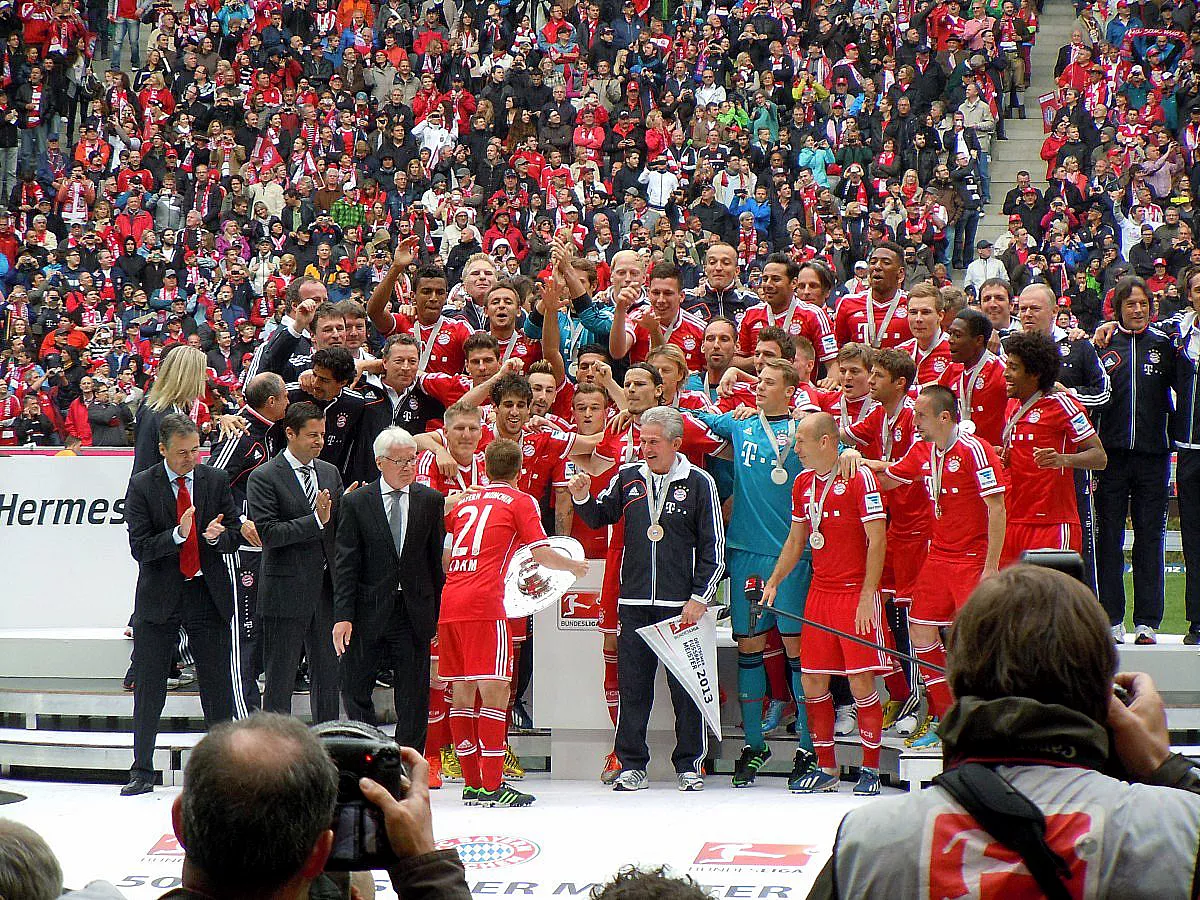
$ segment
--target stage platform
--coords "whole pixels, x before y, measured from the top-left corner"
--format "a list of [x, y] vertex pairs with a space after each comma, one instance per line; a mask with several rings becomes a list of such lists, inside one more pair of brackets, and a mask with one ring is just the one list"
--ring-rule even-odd
[[[521, 784], [539, 799], [530, 809], [491, 810], [463, 807], [453, 785], [433, 792], [434, 834], [443, 846], [456, 846], [464, 860], [473, 894], [540, 898], [585, 896], [625, 864], [668, 865], [712, 888], [713, 896], [736, 898], [803, 898], [828, 857], [840, 818], [851, 808], [877, 800], [852, 797], [851, 783], [843, 783], [841, 793], [806, 797], [790, 795], [782, 778], [762, 776], [753, 788], [734, 790], [724, 778], [709, 778], [704, 792], [680, 794], [673, 783], [654, 782], [648, 791], [619, 795], [595, 782], [558, 781], [534, 775]], [[22, 821], [42, 834], [61, 859], [68, 888], [78, 888], [94, 878], [114, 882], [129, 900], [153, 900], [179, 883], [182, 855], [172, 833], [169, 810], [179, 788], [159, 788], [152, 794], [122, 799], [114, 786], [37, 783], [0, 780], [0, 789], [28, 795], [24, 801], [0, 807], [0, 815]], [[382, 872], [376, 874], [381, 897], [395, 897]]]
[[[120, 780], [131, 759], [132, 694], [122, 690], [120, 682], [132, 644], [118, 629], [83, 628], [79, 629], [0, 629], [0, 776], [68, 778], [75, 776]], [[1200, 744], [1200, 650], [1182, 644], [1181, 636], [1161, 635], [1158, 646], [1142, 647], [1128, 643], [1121, 648], [1121, 668], [1151, 673], [1165, 699], [1174, 743], [1194, 748]], [[597, 773], [611, 740], [611, 730], [596, 731], [533, 731], [513, 734], [513, 747], [531, 771], [549, 771], [555, 780], [589, 780]], [[180, 784], [189, 752], [204, 728], [198, 695], [186, 690], [168, 693], [154, 764], [164, 785]], [[921, 787], [941, 770], [940, 753], [907, 751], [901, 739], [885, 735], [881, 769], [891, 785]], [[712, 749], [712, 766], [715, 773], [728, 774], [743, 745], [733, 701], [726, 703], [724, 739]], [[785, 736], [771, 741], [774, 757], [765, 771], [784, 774], [790, 769], [795, 741]], [[849, 774], [860, 763], [860, 749], [855, 736], [838, 740], [838, 761]], [[391, 690], [376, 691], [377, 708], [386, 722], [393, 717]], [[304, 718], [309, 714], [308, 695], [293, 697], [293, 711]], [[663, 758], [665, 733], [651, 738], [655, 754]], [[664, 769], [652, 767], [652, 775], [664, 775]], [[726, 683], [730, 669], [723, 666]]]

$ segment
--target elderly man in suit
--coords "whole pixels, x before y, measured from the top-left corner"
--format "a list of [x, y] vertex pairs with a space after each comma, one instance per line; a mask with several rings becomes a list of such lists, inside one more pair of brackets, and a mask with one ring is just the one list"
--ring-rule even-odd
[[181, 625], [186, 627], [197, 672], [201, 702], [208, 726], [233, 717], [234, 705], [229, 663], [231, 648], [229, 625], [233, 612], [232, 583], [221, 554], [235, 551], [240, 539], [237, 531], [225, 527], [239, 519], [226, 472], [199, 463], [200, 441], [196, 425], [182, 413], [164, 415], [159, 425], [159, 449], [164, 461], [140, 472], [131, 478], [126, 494], [126, 520], [132, 556], [140, 564], [135, 596], [133, 668], [134, 684], [134, 759], [129, 782], [121, 790], [123, 797], [152, 792], [154, 775], [153, 755], [159, 720], [165, 701], [168, 676]]
[[396, 739], [401, 745], [424, 749], [428, 711], [431, 639], [436, 629], [443, 578], [442, 553], [444, 534], [442, 494], [415, 481], [417, 449], [413, 435], [396, 425], [384, 429], [374, 441], [373, 451], [380, 478], [347, 496], [340, 509], [336, 546], [333, 644], [343, 659], [343, 697], [349, 718], [375, 723], [372, 693], [377, 664], [382, 657], [394, 672], [393, 692], [397, 716]]
[[252, 472], [247, 485], [248, 513], [256, 525], [263, 546], [258, 601], [261, 618], [265, 684], [263, 707], [268, 712], [290, 713], [295, 673], [302, 649], [307, 653], [312, 683], [311, 700], [314, 723], [339, 717], [338, 665], [332, 641], [333, 609], [332, 575], [337, 514], [343, 488], [338, 468], [318, 458], [324, 444], [325, 414], [314, 402], [291, 403], [282, 421], [288, 446], [281, 454]]

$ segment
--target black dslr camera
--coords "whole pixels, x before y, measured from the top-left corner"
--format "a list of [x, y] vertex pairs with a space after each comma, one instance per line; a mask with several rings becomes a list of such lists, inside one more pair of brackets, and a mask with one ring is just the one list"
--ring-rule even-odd
[[367, 777], [380, 784], [399, 800], [405, 796], [405, 780], [412, 776], [403, 762], [399, 746], [376, 727], [361, 722], [335, 721], [318, 724], [312, 728], [338, 769], [338, 790], [333, 822], [334, 840], [332, 851], [326, 865], [326, 871], [357, 871], [387, 869], [399, 861], [392, 849], [386, 831], [383, 812], [363, 796], [359, 786], [360, 778]]

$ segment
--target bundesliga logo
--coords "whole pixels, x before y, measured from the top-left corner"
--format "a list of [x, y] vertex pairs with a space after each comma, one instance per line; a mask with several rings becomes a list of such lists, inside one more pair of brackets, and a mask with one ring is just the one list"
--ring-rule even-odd
[[493, 869], [522, 864], [536, 858], [540, 853], [540, 845], [522, 838], [496, 835], [483, 835], [452, 838], [438, 842], [436, 846], [438, 850], [452, 849], [457, 852], [465, 867], [476, 869]]

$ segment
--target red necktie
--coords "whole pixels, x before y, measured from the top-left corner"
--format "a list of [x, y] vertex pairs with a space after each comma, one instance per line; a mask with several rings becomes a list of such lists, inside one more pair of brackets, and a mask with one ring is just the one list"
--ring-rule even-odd
[[[186, 580], [193, 578], [200, 573], [200, 559], [196, 523], [193, 518], [192, 526], [184, 542], [180, 548], [180, 570]], [[177, 501], [177, 521], [192, 506], [192, 502], [185, 477], [181, 476], [175, 480], [178, 486]]]

